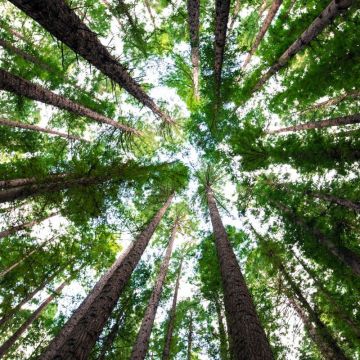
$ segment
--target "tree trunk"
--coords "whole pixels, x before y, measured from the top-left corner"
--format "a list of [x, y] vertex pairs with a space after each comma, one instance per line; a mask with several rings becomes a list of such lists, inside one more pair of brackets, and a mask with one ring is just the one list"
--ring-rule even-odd
[[144, 360], [147, 353], [151, 333], [162, 291], [163, 286], [167, 273], [174, 243], [178, 227], [178, 219], [176, 219], [172, 229], [170, 240], [162, 263], [150, 299], [138, 333], [136, 341], [133, 347], [132, 352], [130, 359], [133, 360]]
[[207, 185], [206, 191], [208, 206], [214, 234], [217, 253], [219, 260], [224, 296], [225, 310], [227, 321], [229, 327], [228, 331], [231, 339], [230, 344], [232, 348], [230, 353], [234, 355], [234, 360], [241, 359], [257, 359], [261, 360], [272, 359], [272, 353], [263, 328], [258, 317], [250, 294], [245, 282], [235, 255], [228, 239], [227, 234], [222, 222], [211, 187]]
[[90, 118], [100, 123], [106, 124], [126, 132], [131, 133], [136, 135], [140, 135], [140, 133], [134, 129], [115, 121], [88, 108], [50, 91], [39, 85], [32, 83], [29, 81], [12, 74], [4, 70], [0, 69], [0, 89], [12, 92], [20, 96], [22, 96], [68, 111], [80, 116]]
[[123, 258], [119, 258], [109, 272], [102, 277], [91, 293], [80, 306], [80, 311], [74, 313], [68, 322], [60, 332], [56, 338], [52, 341], [40, 358], [42, 360], [55, 358], [59, 359], [64, 359], [75, 358], [81, 360], [87, 359], [90, 352], [117, 302], [133, 271], [138, 263], [150, 240], [155, 230], [173, 199], [174, 194], [172, 194], [151, 221], [136, 239]]
[[170, 358], [170, 354], [172, 338], [175, 325], [177, 300], [178, 292], [180, 281], [182, 265], [183, 260], [182, 258], [179, 266], [178, 273], [178, 274], [175, 286], [174, 294], [173, 298], [172, 305], [169, 316], [169, 320], [167, 330], [162, 356], [162, 360], [169, 360]]
[[310, 227], [305, 221], [305, 220], [297, 216], [296, 213], [286, 206], [280, 203], [276, 203], [277, 208], [281, 210], [290, 215], [294, 222], [303, 228], [312, 233], [315, 239], [322, 245], [335, 257], [349, 268], [355, 276], [360, 277], [360, 256], [351, 250], [344, 247], [337, 246], [318, 229], [315, 227]]
[[360, 123], [360, 114], [351, 115], [332, 119], [321, 120], [319, 121], [314, 121], [302, 124], [287, 127], [273, 130], [270, 130], [265, 133], [269, 134], [273, 134], [285, 132], [294, 132], [304, 130], [317, 129], [338, 126], [353, 124], [357, 124]]
[[149, 108], [164, 121], [169, 123], [173, 122], [168, 115], [162, 112], [154, 102], [144, 91], [140, 86], [130, 75], [124, 66], [117, 61], [109, 52], [105, 46], [99, 41], [95, 33], [90, 30], [80, 19], [72, 9], [68, 6], [64, 0], [54, 0], [50, 2], [46, 0], [34, 0], [30, 2], [26, 0], [10, 0], [13, 4], [22, 10], [40, 24], [55, 37], [81, 56], [116, 83], [117, 83], [144, 105]]
[[271, 7], [264, 21], [260, 30], [257, 35], [250, 51], [245, 60], [243, 66], [244, 70], [249, 63], [253, 55], [257, 50], [260, 44], [277, 13], [282, 3], [282, 0], [273, 0]]
[[5, 189], [9, 189], [23, 186], [28, 185], [34, 185], [38, 184], [42, 182], [46, 183], [53, 182], [60, 182], [65, 179], [67, 178], [71, 178], [71, 174], [67, 173], [61, 173], [59, 174], [52, 174], [48, 176], [43, 180], [39, 179], [35, 177], [23, 178], [12, 179], [6, 180], [1, 180], [0, 183], [0, 188]]
[[15, 332], [9, 339], [5, 341], [5, 343], [1, 345], [0, 350], [0, 358], [2, 358], [27, 329], [30, 327], [33, 322], [39, 318], [42, 313], [52, 301], [56, 296], [60, 294], [67, 283], [67, 281], [65, 281], [56, 289], [54, 293], [49, 296], [31, 315]]
[[188, 22], [190, 38], [191, 52], [191, 57], [193, 76], [194, 95], [196, 100], [199, 100], [200, 96], [199, 83], [200, 65], [199, 42], [199, 27], [200, 5], [200, 0], [187, 0]]
[[239, 13], [241, 9], [241, 0], [236, 0], [235, 2], [233, 14], [230, 20], [228, 27], [228, 34], [230, 35], [231, 31], [232, 32], [234, 24], [235, 24], [236, 18], [237, 18]]
[[341, 198], [339, 198], [331, 194], [325, 194], [311, 191], [307, 192], [312, 196], [319, 199], [334, 203], [336, 204], [358, 212], [360, 212], [360, 204], [358, 203], [353, 202], [349, 200]]
[[282, 68], [298, 53], [302, 50], [323, 31], [325, 27], [329, 25], [336, 17], [347, 10], [355, 0], [332, 0], [330, 3], [312, 23], [302, 34], [281, 56], [273, 66], [265, 73], [254, 87], [253, 92], [260, 90], [267, 81]]
[[58, 136], [66, 139], [69, 140], [88, 142], [89, 141], [85, 139], [77, 136], [64, 133], [57, 131], [58, 130], [49, 129], [41, 127], [35, 125], [27, 124], [16, 121], [0, 118], [0, 125], [23, 129], [33, 131], [45, 133]]
[[229, 358], [228, 355], [228, 351], [227, 338], [225, 329], [223, 321], [223, 317], [221, 309], [221, 304], [220, 304], [218, 299], [216, 298], [214, 302], [215, 302], [215, 306], [218, 320], [219, 335], [220, 345], [220, 352], [219, 350], [221, 360], [226, 360]]
[[[58, 213], [54, 212], [56, 213], [51, 213], [51, 214], [42, 218], [38, 219], [25, 223], [15, 226], [9, 228], [5, 230], [0, 232], [0, 239], [1, 239], [17, 232], [23, 230], [31, 228], [36, 225], [37, 225], [46, 220], [58, 214]], [[1, 278], [1, 274], [0, 276]]]
[[190, 316], [189, 326], [188, 333], [187, 356], [187, 360], [191, 360], [192, 356], [192, 350], [193, 332], [193, 315], [191, 311]]
[[156, 25], [154, 16], [153, 16], [150, 4], [148, 0], [144, 0], [144, 3], [147, 10], [150, 18], [152, 22], [154, 29], [156, 29]]

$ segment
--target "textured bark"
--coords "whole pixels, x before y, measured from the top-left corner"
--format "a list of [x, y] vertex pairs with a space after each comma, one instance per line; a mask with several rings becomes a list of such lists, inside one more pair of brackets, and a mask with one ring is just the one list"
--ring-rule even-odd
[[161, 296], [164, 282], [166, 277], [172, 252], [173, 246], [175, 239], [178, 227], [178, 221], [176, 220], [173, 226], [171, 236], [167, 247], [166, 252], [157, 277], [156, 282], [154, 287], [147, 307], [138, 333], [137, 338], [133, 347], [132, 352], [130, 359], [133, 360], [141, 360], [145, 359], [149, 345], [150, 337], [157, 310]]
[[77, 115], [86, 117], [94, 120], [100, 123], [103, 123], [119, 129], [123, 131], [139, 135], [139, 132], [125, 125], [120, 124], [114, 120], [107, 117], [60, 95], [54, 93], [39, 85], [30, 82], [30, 81], [23, 79], [4, 70], [0, 69], [0, 89], [8, 91], [16, 94], [22, 96], [71, 112]]
[[177, 300], [178, 292], [180, 281], [182, 265], [183, 260], [182, 258], [179, 266], [178, 273], [178, 274], [175, 286], [174, 294], [173, 298], [172, 305], [169, 315], [169, 319], [168, 323], [166, 336], [165, 338], [165, 342], [162, 355], [162, 360], [169, 360], [170, 358], [170, 354], [172, 338], [175, 325]]
[[287, 127], [268, 131], [265, 133], [269, 134], [273, 134], [285, 132], [295, 132], [304, 130], [317, 129], [325, 128], [329, 127], [347, 125], [352, 124], [356, 124], [360, 123], [360, 114], [353, 114], [355, 115], [350, 115], [331, 119], [327, 119], [318, 121], [314, 121], [302, 124]]
[[323, 200], [334, 203], [352, 210], [355, 210], [356, 212], [360, 212], [360, 204], [349, 200], [337, 197], [331, 194], [325, 194], [312, 191], [311, 191], [307, 193], [314, 197]]
[[280, 203], [276, 203], [276, 206], [281, 210], [290, 215], [294, 222], [304, 229], [312, 233], [315, 239], [322, 245], [335, 257], [342, 263], [348, 267], [352, 272], [356, 276], [360, 277], [360, 256], [351, 250], [344, 247], [341, 247], [335, 244], [318, 229], [316, 227], [312, 227], [307, 224], [303, 218], [299, 217], [296, 213], [286, 206]]
[[1, 239], [17, 232], [23, 230], [31, 228], [36, 225], [58, 214], [56, 213], [51, 213], [51, 214], [42, 218], [38, 219], [25, 223], [15, 226], [13, 226], [5, 230], [0, 232], [0, 239]]
[[193, 334], [193, 315], [191, 311], [190, 316], [189, 326], [188, 333], [187, 356], [187, 360], [191, 360], [192, 356], [191, 357], [192, 352], [192, 348]]
[[215, 239], [215, 243], [219, 260], [224, 296], [225, 310], [229, 331], [231, 351], [235, 360], [239, 359], [258, 359], [260, 360], [273, 359], [270, 347], [263, 328], [258, 317], [250, 294], [242, 274], [237, 260], [227, 236], [227, 234], [222, 222], [211, 187], [207, 186], [206, 192], [208, 205]]
[[66, 280], [56, 289], [54, 293], [47, 298], [30, 316], [15, 332], [12, 336], [1, 345], [0, 350], [0, 358], [2, 358], [27, 329], [30, 327], [33, 322], [39, 318], [42, 313], [53, 300], [56, 296], [60, 294], [67, 283]]
[[218, 326], [220, 345], [220, 359], [222, 360], [226, 360], [229, 358], [228, 355], [228, 351], [227, 338], [225, 329], [223, 321], [223, 317], [220, 303], [218, 299], [215, 299], [215, 304], [218, 322]]
[[156, 115], [166, 122], [173, 122], [168, 115], [162, 112], [154, 102], [130, 75], [122, 64], [117, 61], [101, 43], [98, 39], [95, 33], [90, 30], [80, 19], [72, 9], [68, 6], [64, 0], [55, 0], [51, 1], [43, 0], [10, 0], [13, 4], [22, 10], [40, 24], [55, 37], [81, 56], [107, 76], [122, 87], [144, 105], [151, 109]]
[[156, 228], [170, 204], [174, 195], [171, 195], [165, 203], [142, 232], [136, 239], [123, 258], [115, 262], [116, 266], [113, 266], [108, 273], [103, 276], [88, 297], [81, 305], [83, 311], [75, 312], [68, 322], [52, 342], [39, 359], [87, 359], [90, 352], [117, 302], [133, 271], [137, 265], [151, 238]]
[[[284, 277], [290, 288], [292, 293], [294, 294], [300, 303], [302, 308], [301, 310], [304, 311], [304, 316], [306, 310], [309, 321], [313, 323], [313, 328], [309, 329], [309, 333], [311, 332], [314, 336], [313, 341], [316, 337], [316, 342], [315, 342], [322, 354], [325, 359], [334, 360], [346, 360], [347, 358], [334, 339], [328, 329], [325, 325], [321, 320], [319, 315], [310, 305], [302, 293], [299, 287], [294, 281], [281, 262], [276, 260], [277, 266]], [[288, 298], [290, 299], [293, 297], [289, 293]]]
[[0, 125], [23, 129], [27, 130], [40, 132], [58, 136], [66, 139], [69, 140], [82, 141], [87, 142], [89, 141], [80, 137], [60, 132], [56, 130], [44, 128], [39, 126], [22, 123], [18, 121], [8, 120], [9, 119], [0, 118]]
[[282, 68], [298, 53], [302, 50], [323, 31], [325, 27], [329, 25], [334, 19], [349, 8], [355, 0], [332, 0], [330, 3], [312, 23], [302, 34], [281, 56], [274, 65], [270, 67], [266, 73], [261, 78], [255, 86], [253, 92], [260, 90], [267, 81]]
[[193, 76], [194, 95], [197, 100], [200, 98], [199, 81], [200, 70], [199, 39], [199, 32], [200, 0], [187, 0], [188, 22], [190, 38], [191, 52], [191, 57]]
[[243, 66], [244, 70], [249, 63], [253, 55], [257, 50], [259, 46], [267, 31], [276, 15], [282, 3], [282, 0], [273, 0], [272, 4], [264, 21], [262, 25], [260, 30], [257, 35], [250, 51], [245, 60]]
[[215, 88], [217, 96], [219, 96], [219, 94], [221, 83], [221, 75], [224, 55], [226, 40], [228, 19], [229, 17], [230, 4], [230, 0], [216, 0], [215, 17], [215, 61], [214, 66]]

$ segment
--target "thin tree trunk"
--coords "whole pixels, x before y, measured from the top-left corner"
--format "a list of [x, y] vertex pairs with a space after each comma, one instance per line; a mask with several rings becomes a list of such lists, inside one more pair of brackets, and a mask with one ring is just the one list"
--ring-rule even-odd
[[281, 18], [283, 21], [287, 19], [289, 16], [297, 0], [291, 0], [289, 6], [287, 10], [281, 17]]
[[282, 3], [282, 0], [273, 0], [271, 7], [264, 21], [260, 30], [257, 35], [250, 51], [245, 60], [243, 66], [244, 70], [249, 63], [253, 55], [257, 50], [259, 46], [267, 31], [276, 15]]
[[289, 60], [302, 50], [313, 40], [339, 15], [347, 10], [355, 0], [332, 0], [330, 3], [312, 23], [302, 34], [281, 56], [273, 66], [271, 66], [254, 87], [253, 92], [260, 90], [266, 82], [289, 62]]
[[350, 115], [331, 119], [327, 119], [318, 121], [314, 121], [287, 127], [268, 131], [265, 133], [270, 134], [275, 134], [285, 132], [295, 132], [303, 130], [317, 129], [338, 126], [353, 124], [357, 124], [360, 123], [360, 114], [353, 114], [355, 115]]
[[[31, 228], [36, 225], [37, 225], [46, 220], [58, 214], [56, 211], [55, 213], [51, 213], [51, 214], [39, 219], [33, 220], [29, 222], [25, 223], [15, 226], [13, 226], [5, 230], [0, 232], [0, 239], [1, 239], [17, 232], [23, 230]], [[1, 273], [0, 276], [1, 278]]]
[[220, 342], [220, 359], [223, 360], [227, 360], [228, 358], [228, 351], [227, 338], [225, 329], [223, 321], [223, 317], [221, 309], [221, 304], [220, 304], [218, 299], [215, 299], [215, 305], [218, 321], [219, 338]]
[[69, 326], [65, 325], [63, 329], [58, 335], [50, 344], [40, 358], [42, 360], [55, 358], [62, 359], [76, 358], [80, 360], [87, 359], [90, 352], [117, 302], [133, 271], [138, 263], [150, 240], [155, 230], [173, 199], [174, 194], [172, 194], [146, 227], [136, 239], [126, 255], [120, 261], [116, 261], [117, 266], [113, 268], [104, 276], [100, 280], [86, 300], [82, 303], [80, 307], [83, 311], [75, 312], [68, 322]]
[[153, 16], [150, 4], [148, 0], [144, 0], [144, 3], [149, 15], [153, 25], [154, 29], [156, 29], [156, 25], [154, 16]]
[[158, 306], [161, 297], [163, 285], [168, 271], [169, 264], [176, 235], [178, 227], [178, 219], [176, 219], [172, 229], [170, 240], [167, 247], [166, 252], [157, 277], [156, 282], [154, 287], [147, 307], [138, 333], [137, 338], [133, 347], [132, 352], [130, 359], [133, 360], [144, 360], [147, 353], [150, 337]]
[[250, 294], [242, 274], [237, 260], [227, 236], [227, 234], [221, 219], [211, 187], [207, 185], [206, 191], [208, 206], [214, 234], [217, 253], [219, 260], [224, 295], [225, 311], [229, 329], [231, 352], [234, 356], [234, 360], [241, 359], [258, 359], [260, 360], [273, 359], [272, 353], [263, 328], [258, 317]]
[[176, 281], [174, 293], [171, 310], [170, 311], [168, 324], [166, 336], [162, 356], [162, 360], [169, 360], [170, 358], [170, 354], [172, 338], [175, 325], [177, 300], [178, 292], [180, 281], [183, 258], [181, 260], [178, 271], [178, 275]]
[[241, 8], [241, 0], [236, 0], [235, 3], [234, 7], [234, 11], [229, 23], [228, 28], [228, 34], [230, 35], [231, 31], [232, 32], [236, 19], [237, 18]]
[[63, 133], [56, 130], [45, 128], [35, 125], [28, 124], [22, 123], [18, 121], [9, 120], [4, 118], [0, 118], [0, 125], [23, 129], [33, 131], [45, 133], [58, 136], [66, 139], [69, 140], [88, 142], [89, 141], [85, 139], [74, 135]]
[[305, 220], [296, 215], [296, 213], [286, 206], [280, 203], [276, 203], [276, 206], [281, 210], [290, 215], [295, 223], [307, 230], [313, 234], [315, 239], [322, 245], [335, 257], [349, 268], [355, 276], [360, 277], [360, 256], [351, 250], [344, 247], [340, 247], [335, 244], [328, 238], [318, 229], [315, 227], [310, 227], [305, 221]]
[[330, 202], [334, 203], [336, 204], [358, 212], [360, 212], [360, 204], [358, 203], [353, 202], [353, 201], [337, 197], [331, 194], [325, 194], [312, 191], [307, 192], [307, 193], [316, 198]]
[[195, 99], [199, 100], [200, 96], [199, 83], [200, 65], [199, 42], [199, 32], [200, 0], [187, 0], [188, 22], [190, 37], [191, 53], [191, 57], [193, 77], [193, 82]]
[[131, 133], [137, 135], [141, 135], [138, 131], [125, 125], [121, 124], [116, 121], [94, 111], [88, 108], [50, 91], [39, 85], [30, 82], [30, 81], [23, 79], [4, 70], [0, 69], [0, 89], [4, 90], [50, 105], [66, 110], [80, 116], [90, 118], [100, 123], [103, 123], [119, 129], [125, 132]]
[[187, 360], [191, 360], [192, 356], [192, 350], [193, 332], [193, 315], [191, 311], [190, 313], [190, 317], [188, 333], [187, 356]]
[[56, 289], [54, 293], [49, 296], [31, 315], [15, 332], [12, 336], [1, 345], [0, 350], [0, 359], [4, 356], [27, 329], [31, 326], [33, 322], [39, 318], [42, 313], [57, 295], [61, 294], [63, 289], [67, 283], [67, 281], [65, 281]]
[[144, 105], [149, 108], [164, 121], [169, 123], [173, 122], [169, 116], [161, 111], [159, 107], [154, 102], [144, 91], [141, 87], [130, 75], [124, 66], [116, 60], [116, 58], [110, 54], [106, 47], [99, 41], [95, 33], [90, 30], [80, 19], [72, 9], [68, 6], [64, 0], [55, 0], [51, 1], [43, 0], [34, 0], [30, 2], [27, 0], [10, 0], [13, 4], [22, 10], [29, 16], [39, 23], [54, 36], [84, 58], [90, 63], [107, 76], [122, 87]]

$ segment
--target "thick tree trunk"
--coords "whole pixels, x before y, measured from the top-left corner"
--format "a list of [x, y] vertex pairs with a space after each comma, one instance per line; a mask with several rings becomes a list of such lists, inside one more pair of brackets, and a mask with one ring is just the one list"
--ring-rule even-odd
[[35, 177], [24, 178], [20, 178], [5, 180], [1, 180], [0, 183], [0, 188], [4, 189], [8, 189], [29, 185], [33, 185], [38, 184], [42, 182], [46, 183], [53, 182], [60, 182], [63, 180], [67, 178], [71, 178], [71, 174], [65, 173], [62, 173], [58, 174], [54, 174], [47, 176], [44, 180], [38, 179]]
[[88, 28], [64, 0], [55, 0], [51, 1], [43, 0], [35, 0], [31, 1], [23, 0], [10, 0], [13, 4], [22, 10], [40, 24], [54, 36], [84, 58], [90, 63], [107, 76], [122, 87], [144, 105], [151, 109], [156, 115], [166, 122], [173, 123], [170, 117], [161, 111], [151, 98], [147, 95], [137, 82], [132, 78], [124, 66], [117, 61], [101, 43], [98, 39], [95, 33]]
[[271, 7], [264, 21], [260, 30], [257, 35], [250, 51], [245, 60], [243, 66], [244, 70], [249, 63], [253, 55], [257, 50], [260, 44], [277, 13], [282, 3], [282, 0], [273, 0]]
[[2, 358], [27, 329], [30, 327], [33, 322], [39, 318], [42, 313], [52, 301], [55, 297], [55, 296], [60, 294], [67, 283], [67, 281], [65, 281], [56, 289], [54, 293], [49, 296], [31, 315], [15, 332], [9, 339], [5, 341], [5, 343], [1, 345], [0, 350], [0, 358]]
[[183, 258], [181, 260], [178, 271], [178, 275], [176, 281], [174, 293], [171, 310], [170, 310], [166, 336], [162, 356], [162, 360], [169, 360], [170, 358], [170, 354], [172, 338], [175, 325], [177, 300], [178, 292], [180, 281]]
[[[46, 220], [58, 214], [58, 213], [54, 212], [56, 213], [51, 213], [51, 214], [42, 218], [38, 219], [25, 223], [15, 226], [13, 226], [5, 230], [0, 232], [0, 239], [1, 239], [17, 232], [23, 230], [31, 228], [36, 225], [37, 225]], [[0, 276], [1, 278], [1, 274]]]
[[68, 359], [73, 358], [86, 360], [90, 352], [117, 302], [133, 271], [137, 265], [151, 238], [155, 230], [173, 199], [174, 195], [171, 195], [151, 221], [136, 239], [123, 258], [119, 258], [109, 272], [102, 277], [91, 293], [80, 306], [81, 311], [75, 312], [63, 329], [53, 341], [42, 355], [40, 359]]
[[200, 96], [199, 84], [200, 66], [199, 41], [199, 32], [200, 0], [187, 0], [188, 20], [189, 32], [190, 36], [191, 54], [192, 69], [193, 73], [193, 78], [194, 94], [196, 99], [199, 100]]
[[312, 23], [302, 34], [281, 56], [273, 66], [265, 73], [254, 87], [253, 92], [259, 91], [269, 79], [281, 69], [298, 53], [302, 50], [323, 31], [325, 27], [329, 25], [336, 17], [347, 10], [351, 6], [354, 1], [352, 0], [332, 0], [330, 3]]
[[39, 85], [30, 82], [30, 81], [23, 79], [4, 70], [0, 69], [0, 89], [12, 92], [20, 96], [22, 96], [65, 110], [69, 111], [77, 115], [90, 118], [100, 123], [103, 123], [119, 129], [125, 132], [131, 133], [137, 135], [141, 134], [137, 131], [127, 126], [119, 123], [86, 107], [72, 101], [60, 95], [54, 93]]
[[173, 246], [178, 227], [178, 220], [176, 220], [173, 226], [171, 235], [169, 243], [162, 263], [147, 307], [138, 333], [137, 338], [133, 347], [132, 352], [130, 359], [133, 360], [144, 360], [147, 353], [151, 333], [156, 314], [157, 309], [160, 299], [162, 292], [163, 285], [167, 274]]
[[215, 239], [215, 243], [219, 260], [224, 296], [225, 310], [227, 321], [229, 327], [230, 345], [232, 348], [230, 352], [234, 355], [234, 360], [241, 359], [257, 359], [261, 360], [272, 359], [272, 353], [263, 328], [258, 317], [250, 294], [242, 274], [237, 260], [227, 236], [227, 234], [222, 222], [211, 187], [208, 185], [206, 190], [208, 206], [210, 214]]
[[187, 360], [191, 360], [192, 356], [192, 350], [193, 332], [193, 315], [191, 311], [190, 316], [189, 326], [188, 333], [188, 339], [187, 348]]
[[56, 130], [50, 129], [45, 128], [34, 125], [27, 124], [16, 121], [0, 118], [0, 125], [23, 129], [31, 131], [41, 132], [44, 133], [58, 136], [66, 139], [69, 140], [88, 142], [88, 140], [82, 138], [77, 136], [64, 133], [60, 132]]
[[315, 239], [322, 245], [335, 257], [341, 262], [349, 268], [355, 276], [360, 276], [360, 256], [351, 250], [347, 249], [348, 248], [338, 246], [335, 244], [318, 229], [315, 227], [310, 227], [305, 221], [305, 220], [298, 216], [291, 209], [284, 205], [280, 203], [276, 203], [277, 208], [290, 215], [294, 222], [300, 226], [313, 234]]
[[215, 305], [218, 321], [219, 338], [220, 342], [220, 352], [219, 350], [221, 360], [227, 360], [229, 359], [228, 352], [227, 337], [223, 321], [223, 317], [221, 307], [221, 305], [218, 299], [215, 299]]
[[357, 124], [360, 123], [360, 114], [351, 115], [337, 118], [336, 118], [310, 122], [287, 127], [273, 130], [270, 130], [265, 133], [269, 134], [273, 134], [285, 132], [294, 132], [304, 130], [317, 129], [338, 126], [353, 124]]

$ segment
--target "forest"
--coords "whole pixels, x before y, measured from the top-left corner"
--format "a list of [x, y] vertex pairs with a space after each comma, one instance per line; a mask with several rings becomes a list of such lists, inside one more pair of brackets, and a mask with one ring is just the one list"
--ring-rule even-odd
[[15, 360], [360, 360], [360, 0], [0, 0], [0, 359]]

